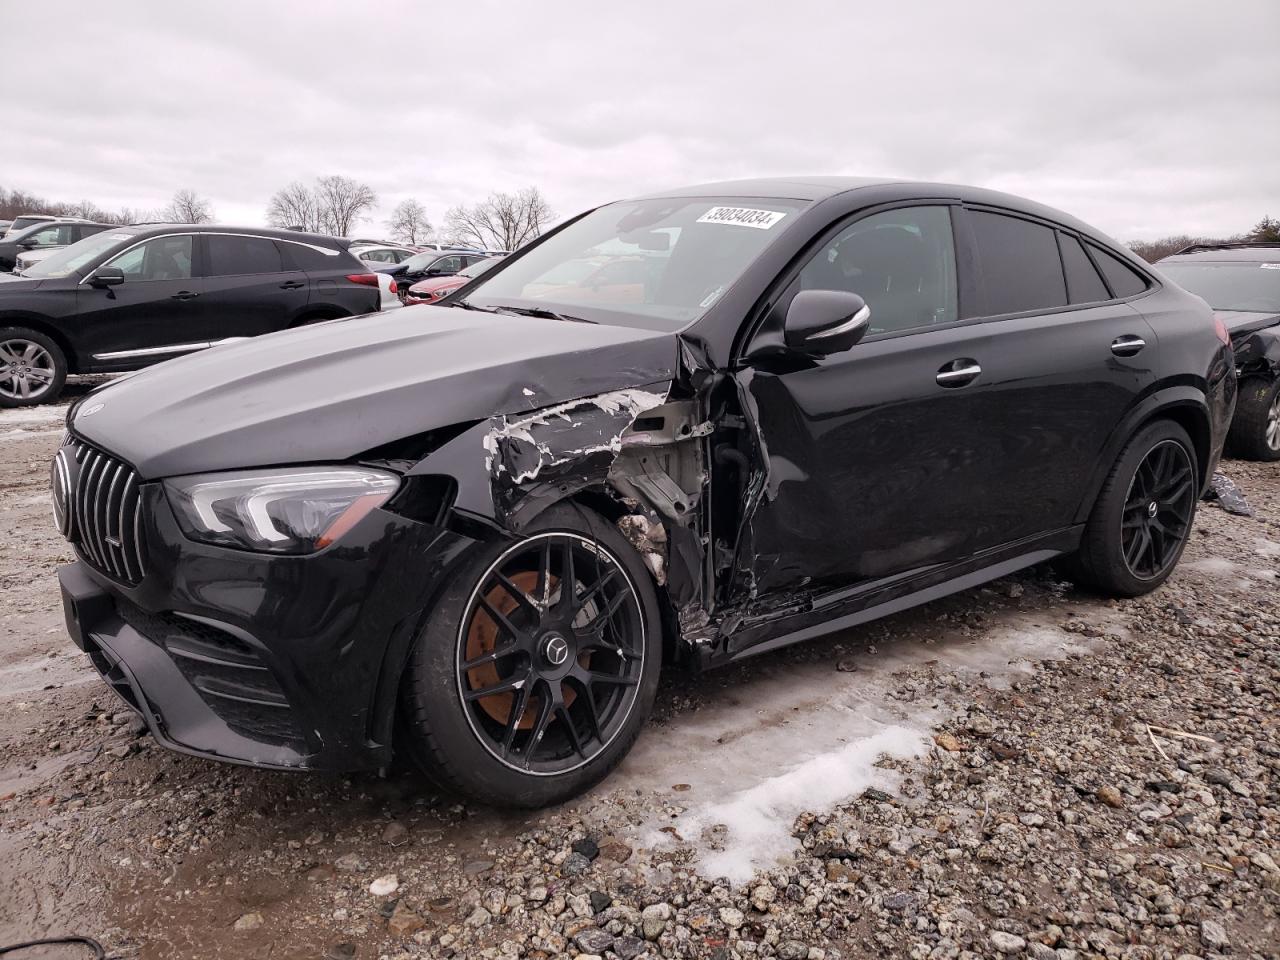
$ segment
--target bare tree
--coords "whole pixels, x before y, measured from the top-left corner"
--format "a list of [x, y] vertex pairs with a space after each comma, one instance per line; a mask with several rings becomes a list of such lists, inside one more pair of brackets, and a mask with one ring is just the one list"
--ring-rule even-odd
[[196, 224], [214, 222], [211, 204], [208, 200], [200, 197], [191, 189], [185, 188], [176, 192], [168, 205], [161, 213], [162, 218], [170, 222]]
[[319, 221], [325, 226], [327, 232], [337, 236], [346, 236], [351, 230], [377, 203], [377, 196], [371, 187], [344, 176], [330, 175], [318, 179], [315, 191], [316, 203]]
[[319, 218], [316, 198], [312, 190], [305, 185], [296, 181], [276, 192], [270, 200], [267, 212], [267, 219], [270, 224], [277, 227], [301, 229], [310, 232], [321, 232], [322, 228]]
[[456, 206], [446, 213], [446, 230], [452, 240], [483, 248], [513, 250], [538, 237], [554, 216], [549, 205], [536, 187], [528, 187], [514, 194], [497, 192], [492, 194], [484, 201], [471, 207]]
[[299, 228], [310, 232], [325, 233], [344, 237], [377, 203], [376, 193], [367, 185], [344, 176], [332, 175], [318, 178], [313, 188], [296, 181], [273, 195], [267, 210], [268, 222], [275, 226]]
[[386, 225], [396, 240], [411, 245], [426, 240], [434, 233], [434, 229], [427, 216], [425, 208], [413, 197], [398, 203]]

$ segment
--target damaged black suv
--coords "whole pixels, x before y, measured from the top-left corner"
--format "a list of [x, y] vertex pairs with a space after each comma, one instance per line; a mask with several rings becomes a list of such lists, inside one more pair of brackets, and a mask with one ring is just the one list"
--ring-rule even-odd
[[903, 182], [819, 178], [707, 185], [604, 206], [571, 220], [435, 305], [275, 334], [177, 359], [91, 393], [74, 407], [52, 471], [55, 519], [79, 558], [59, 571], [70, 634], [160, 742], [182, 752], [276, 769], [374, 770], [402, 750], [447, 787], [499, 805], [554, 803], [589, 787], [619, 762], [641, 730], [664, 662], [707, 668], [874, 618], [1058, 557], [1087, 585], [1117, 597], [1141, 594], [1161, 584], [1178, 560], [1232, 416], [1236, 384], [1229, 341], [1204, 305], [1088, 226], [1055, 210], [987, 190]]

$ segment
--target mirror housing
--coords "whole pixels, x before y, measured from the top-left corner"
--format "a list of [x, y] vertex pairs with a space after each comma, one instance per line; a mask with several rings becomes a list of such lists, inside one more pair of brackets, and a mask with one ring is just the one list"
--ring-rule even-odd
[[125, 282], [125, 278], [121, 268], [115, 267], [100, 267], [94, 274], [90, 282], [92, 287], [105, 288], [121, 284]]
[[788, 308], [784, 322], [784, 336], [787, 349], [811, 356], [825, 356], [851, 349], [869, 330], [871, 311], [863, 298], [851, 292], [836, 290], [802, 290], [794, 296]]

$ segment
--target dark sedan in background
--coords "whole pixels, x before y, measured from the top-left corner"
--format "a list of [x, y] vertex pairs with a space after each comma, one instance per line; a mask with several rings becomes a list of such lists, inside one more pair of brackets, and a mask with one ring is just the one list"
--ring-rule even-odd
[[[529, 807], [560, 801], [591, 786], [617, 765], [643, 729], [664, 661], [708, 668], [872, 619], [1059, 557], [1080, 583], [1111, 596], [1132, 597], [1158, 588], [1178, 562], [1231, 419], [1236, 383], [1229, 341], [1206, 306], [1086, 224], [1047, 207], [991, 191], [948, 185], [836, 178], [710, 184], [607, 205], [572, 219], [500, 263], [443, 304], [262, 338], [175, 360], [95, 391], [73, 407], [53, 471], [54, 517], [79, 558], [59, 571], [69, 632], [97, 669], [164, 745], [212, 758], [284, 769], [378, 769], [405, 752], [448, 787], [488, 802]], [[622, 293], [564, 281], [565, 265], [606, 258], [650, 264]]]
[[347, 251], [345, 240], [281, 230], [171, 224], [113, 227], [52, 254], [17, 278], [0, 283], [0, 407], [26, 406], [56, 399], [68, 374], [127, 371], [225, 342], [309, 323], [377, 311], [381, 300], [378, 277]]
[[1203, 299], [1213, 308], [1218, 319], [1227, 327], [1233, 345], [1239, 381], [1239, 398], [1228, 441], [1230, 451], [1238, 457], [1266, 461], [1280, 460], [1280, 243], [1233, 242], [1190, 246], [1158, 262], [1157, 268], [1166, 276]]

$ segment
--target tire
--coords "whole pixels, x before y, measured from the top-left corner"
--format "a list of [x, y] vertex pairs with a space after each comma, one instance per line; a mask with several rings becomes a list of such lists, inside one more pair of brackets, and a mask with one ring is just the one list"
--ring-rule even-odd
[[[1200, 475], [1195, 449], [1185, 430], [1172, 421], [1160, 420], [1146, 425], [1126, 445], [1105, 481], [1087, 523], [1078, 552], [1071, 565], [1076, 581], [1113, 597], [1133, 597], [1149, 593], [1165, 581], [1176, 566], [1191, 532], [1200, 488]], [[1157, 479], [1156, 464], [1170, 463], [1169, 486]], [[1144, 549], [1143, 530], [1150, 544]]]
[[1233, 454], [1244, 459], [1259, 461], [1280, 461], [1280, 378], [1272, 379], [1254, 376], [1246, 379], [1240, 383], [1236, 410], [1228, 435], [1228, 445]]
[[[517, 539], [484, 544], [464, 560], [428, 616], [412, 650], [401, 695], [401, 715], [406, 749], [430, 779], [461, 795], [495, 806], [536, 808], [570, 799], [603, 779], [630, 750], [652, 708], [661, 668], [662, 624], [656, 592], [641, 558], [611, 523], [578, 504], [564, 503], [548, 509]], [[570, 601], [559, 587], [568, 568], [576, 586]]]
[[24, 327], [0, 327], [0, 408], [26, 407], [54, 401], [61, 394], [67, 375], [67, 362], [63, 352], [56, 342], [41, 332]]

